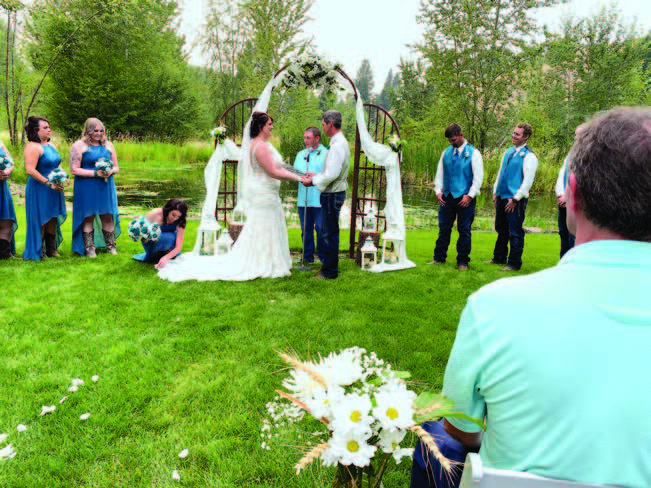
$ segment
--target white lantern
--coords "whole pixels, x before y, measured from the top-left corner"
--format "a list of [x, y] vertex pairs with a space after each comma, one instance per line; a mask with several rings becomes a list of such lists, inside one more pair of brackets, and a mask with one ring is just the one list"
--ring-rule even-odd
[[383, 235], [382, 258], [382, 264], [394, 264], [398, 262], [402, 253], [404, 244], [404, 236], [396, 224], [391, 224], [387, 230]]
[[361, 256], [361, 266], [362, 270], [368, 270], [372, 267], [377, 264], [377, 249], [370, 237], [367, 237], [366, 241], [360, 250]]
[[365, 232], [375, 232], [376, 230], [377, 221], [376, 216], [372, 208], [371, 208], [368, 213], [364, 216], [362, 230]]
[[242, 225], [245, 223], [246, 219], [246, 215], [245, 213], [238, 204], [233, 211], [232, 221], [231, 222], [235, 224], [239, 224]]
[[217, 230], [199, 230], [199, 236], [200, 242], [199, 255], [205, 255], [210, 256], [215, 255], [217, 238]]
[[232, 247], [234, 241], [230, 236], [229, 232], [223, 231], [217, 241], [217, 255], [224, 255], [229, 253]]

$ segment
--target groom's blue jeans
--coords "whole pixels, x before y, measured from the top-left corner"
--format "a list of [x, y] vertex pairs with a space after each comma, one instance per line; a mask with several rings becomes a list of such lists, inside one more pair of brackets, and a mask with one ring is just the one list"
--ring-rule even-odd
[[339, 239], [339, 218], [340, 212], [345, 200], [345, 191], [330, 193], [323, 193], [320, 195], [322, 226], [323, 246], [323, 263], [320, 272], [325, 278], [334, 279], [338, 277]]

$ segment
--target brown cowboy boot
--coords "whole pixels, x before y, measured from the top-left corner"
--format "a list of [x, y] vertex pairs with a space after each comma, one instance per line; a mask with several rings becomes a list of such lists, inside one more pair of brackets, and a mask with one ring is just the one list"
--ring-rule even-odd
[[106, 231], [102, 229], [103, 236], [106, 244], [107, 249], [111, 254], [116, 255], [118, 254], [116, 247], [116, 242], [115, 235], [114, 231]]
[[83, 243], [85, 251], [85, 255], [90, 258], [97, 258], [94, 245], [94, 229], [89, 232], [83, 232], [82, 230], [82, 235]]
[[0, 260], [10, 259], [13, 257], [11, 253], [11, 250], [10, 241], [4, 239], [0, 239]]
[[60, 255], [57, 251], [56, 238], [56, 234], [51, 234], [46, 232], [44, 235], [45, 247], [45, 255], [48, 257], [60, 257]]

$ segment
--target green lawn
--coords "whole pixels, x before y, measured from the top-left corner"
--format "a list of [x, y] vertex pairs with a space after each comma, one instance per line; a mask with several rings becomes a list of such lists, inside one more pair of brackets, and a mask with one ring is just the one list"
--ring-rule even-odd
[[[260, 448], [260, 428], [266, 405], [284, 378], [284, 366], [275, 351], [292, 349], [305, 357], [357, 345], [373, 351], [399, 369], [411, 371], [415, 390], [439, 389], [461, 311], [468, 295], [487, 283], [505, 276], [499, 267], [481, 262], [491, 257], [495, 233], [474, 233], [471, 271], [457, 272], [452, 258], [446, 266], [424, 266], [431, 259], [434, 231], [408, 232], [408, 256], [419, 265], [414, 269], [377, 275], [360, 271], [351, 260], [343, 260], [341, 277], [334, 282], [313, 281], [307, 273], [295, 272], [289, 278], [238, 283], [216, 282], [188, 282], [173, 284], [158, 279], [153, 268], [130, 259], [140, 248], [124, 234], [118, 241], [118, 257], [102, 253], [96, 260], [70, 256], [71, 215], [64, 227], [63, 257], [40, 262], [0, 261], [0, 279], [6, 292], [0, 304], [0, 433], [7, 433], [18, 456], [0, 462], [0, 487], [233, 487], [237, 486], [310, 487], [330, 486], [333, 470], [315, 466], [296, 477], [292, 468], [306, 446], [286, 446], [264, 451]], [[554, 265], [558, 258], [558, 236], [547, 234], [527, 235], [522, 275]], [[408, 486], [409, 463], [404, 462], [385, 476], [385, 488]], [[24, 209], [19, 207], [21, 227], [17, 238], [19, 253], [24, 246]], [[74, 393], [66, 392], [72, 378], [82, 378], [87, 383]], [[185, 249], [192, 248], [197, 223], [190, 221]], [[290, 244], [295, 251], [300, 247], [299, 229], [290, 229]], [[39, 417], [42, 405], [57, 405], [55, 413]], [[172, 481], [171, 470], [178, 469], [182, 481]], [[189, 457], [179, 460], [178, 453], [188, 447]], [[17, 433], [17, 424], [27, 424], [27, 432]], [[85, 411], [92, 414], [86, 422], [78, 419]], [[70, 398], [60, 406], [58, 400], [66, 394]], [[90, 379], [95, 373], [101, 378], [95, 384]]]

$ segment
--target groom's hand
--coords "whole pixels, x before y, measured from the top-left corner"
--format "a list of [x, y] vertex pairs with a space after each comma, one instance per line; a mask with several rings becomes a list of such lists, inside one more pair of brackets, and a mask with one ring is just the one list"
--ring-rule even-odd
[[313, 186], [312, 177], [308, 176], [307, 176], [303, 178], [302, 183], [304, 186], [308, 187]]

